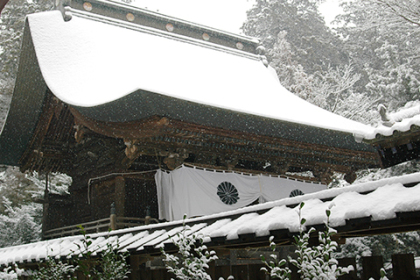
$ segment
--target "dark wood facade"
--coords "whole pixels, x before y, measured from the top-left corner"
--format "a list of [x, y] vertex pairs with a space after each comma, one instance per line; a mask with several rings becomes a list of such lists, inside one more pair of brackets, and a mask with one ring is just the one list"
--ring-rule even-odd
[[[377, 166], [377, 156], [374, 152], [359, 151], [242, 132], [210, 127], [157, 116], [135, 122], [117, 123], [96, 121], [84, 116], [74, 108], [63, 103], [49, 93], [46, 97], [41, 116], [32, 139], [20, 161], [22, 171], [61, 172], [69, 175], [74, 179], [68, 196], [56, 199], [52, 194], [46, 201], [44, 232], [56, 228], [103, 219], [109, 217], [111, 204], [115, 202], [117, 216], [144, 218], [148, 208], [152, 217], [158, 218], [156, 191], [153, 170], [160, 168], [171, 170], [182, 164], [191, 164], [196, 166], [252, 173], [283, 174], [287, 173], [292, 177], [294, 172], [311, 171], [314, 176], [301, 178], [297, 174], [295, 178], [329, 183], [333, 171], [351, 175], [355, 170]], [[271, 163], [271, 167], [265, 168], [267, 162]]]

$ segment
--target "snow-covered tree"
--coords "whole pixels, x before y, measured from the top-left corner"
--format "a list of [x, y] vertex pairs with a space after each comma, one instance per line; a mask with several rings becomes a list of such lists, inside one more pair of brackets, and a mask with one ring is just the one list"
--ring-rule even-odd
[[43, 10], [50, 10], [53, 6], [53, 1], [47, 0], [35, 0], [31, 1], [25, 0], [12, 0], [14, 1], [9, 1], [2, 11], [0, 19], [0, 81], [2, 81], [0, 90], [0, 94], [11, 94], [13, 87], [15, 78], [17, 71], [17, 67], [19, 59], [20, 47], [26, 15], [32, 13]]
[[[335, 67], [349, 62], [345, 53], [341, 49], [341, 41], [326, 25], [324, 20], [318, 9], [318, 4], [323, 1], [318, 0], [258, 0], [254, 6], [247, 14], [247, 19], [242, 28], [245, 34], [259, 38], [266, 49], [271, 50], [276, 42], [278, 36], [280, 32], [285, 32], [285, 38], [290, 45], [292, 59], [302, 66], [306, 73], [314, 73], [321, 70], [326, 70], [328, 66]], [[267, 55], [270, 61], [271, 55]]]
[[358, 86], [358, 90], [368, 89], [369, 94], [381, 97], [381, 102], [387, 104], [388, 109], [395, 109], [407, 102], [418, 98], [420, 86], [419, 55], [418, 57], [420, 39], [418, 35], [420, 31], [419, 19], [420, 11], [420, 6], [416, 0], [401, 1], [397, 0], [356, 0], [343, 2], [344, 14], [336, 18], [342, 25], [337, 30], [344, 39], [344, 46], [353, 62], [356, 70], [363, 76]]
[[[46, 182], [46, 176], [35, 173], [31, 174], [27, 173], [21, 173], [18, 168], [12, 167], [0, 167], [0, 247], [15, 245], [36, 241], [40, 239], [42, 215], [42, 205], [34, 202], [35, 198], [43, 198]], [[49, 182], [48, 187], [50, 192], [65, 194], [71, 182], [71, 178], [62, 174], [51, 174], [48, 179]]]
[[342, 49], [342, 40], [332, 33], [326, 25], [318, 11], [318, 4], [322, 1], [302, 0], [262, 0], [257, 2], [254, 8], [248, 12], [248, 19], [243, 28], [246, 34], [259, 37], [266, 49], [270, 64], [276, 71], [283, 86], [300, 97], [322, 108], [349, 118], [368, 123], [376, 121], [376, 114], [371, 113], [380, 99], [372, 96], [368, 97], [365, 91], [355, 91], [354, 88], [361, 78], [361, 74], [355, 72], [346, 54]]
[[40, 221], [42, 216], [42, 206], [38, 204], [31, 204], [12, 207], [11, 202], [6, 200], [4, 202], [6, 209], [4, 214], [0, 214], [0, 247], [3, 247], [16, 245], [39, 241], [41, 236], [41, 225]]

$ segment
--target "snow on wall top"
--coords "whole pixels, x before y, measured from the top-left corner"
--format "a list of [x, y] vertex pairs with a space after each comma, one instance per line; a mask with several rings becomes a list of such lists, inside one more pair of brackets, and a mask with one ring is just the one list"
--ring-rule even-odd
[[265, 67], [257, 56], [238, 51], [231, 51], [208, 42], [167, 35], [156, 32], [149, 28], [136, 26], [115, 20], [100, 18], [95, 19], [92, 15], [87, 16], [82, 14], [75, 15], [66, 23], [58, 10], [28, 16], [31, 34], [41, 71], [48, 87], [61, 100], [71, 105], [89, 107], [108, 103], [123, 97], [137, 90], [143, 90], [179, 99], [216, 107], [275, 119], [357, 134], [369, 134], [372, 128], [363, 124], [352, 121], [319, 108], [297, 97], [281, 86], [273, 69]]
[[[350, 219], [371, 217], [372, 221], [382, 221], [395, 219], [398, 212], [405, 212], [420, 211], [420, 183], [413, 187], [407, 188], [402, 185], [420, 181], [420, 173], [402, 176], [335, 189], [326, 190], [320, 192], [244, 208], [238, 210], [186, 220], [186, 223], [193, 223], [192, 230], [205, 236], [204, 241], [209, 243], [215, 238], [223, 238], [230, 242], [238, 239], [240, 234], [253, 234], [257, 237], [269, 237], [271, 230], [287, 229], [291, 232], [299, 232], [299, 222], [297, 206], [293, 208], [286, 205], [295, 205], [303, 201], [305, 202], [302, 214], [307, 221], [306, 226], [323, 224], [326, 220], [325, 210], [332, 206], [331, 211], [330, 223], [332, 227], [338, 227], [346, 225], [346, 219]], [[90, 235], [93, 241], [92, 248], [94, 255], [104, 249], [106, 241], [117, 242], [117, 238], [122, 251], [136, 251], [140, 254], [149, 248], [156, 251], [166, 243], [171, 242], [169, 236], [182, 229], [182, 220], [173, 222], [143, 226]], [[59, 258], [66, 257], [80, 253], [77, 244], [81, 245], [83, 236], [78, 235], [0, 249], [0, 265], [28, 262], [38, 262], [48, 256]], [[325, 198], [334, 198], [330, 201], [324, 201]], [[268, 210], [262, 213], [256, 211]]]
[[402, 109], [398, 111], [393, 113], [387, 114], [389, 121], [385, 122], [389, 125], [380, 124], [377, 128], [373, 129], [368, 133], [364, 135], [364, 139], [368, 140], [372, 140], [378, 135], [387, 136], [391, 136], [396, 131], [401, 132], [405, 132], [410, 130], [412, 125], [420, 126], [420, 102], [416, 101], [407, 103]]

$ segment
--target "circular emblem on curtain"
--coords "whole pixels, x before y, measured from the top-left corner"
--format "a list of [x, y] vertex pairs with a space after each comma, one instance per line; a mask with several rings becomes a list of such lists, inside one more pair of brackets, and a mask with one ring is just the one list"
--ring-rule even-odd
[[232, 205], [236, 203], [239, 199], [239, 194], [237, 190], [234, 185], [229, 182], [223, 182], [218, 185], [217, 190], [217, 194], [222, 202], [228, 205]]
[[305, 194], [301, 191], [302, 190], [296, 189], [292, 191], [291, 192], [289, 196], [289, 197], [293, 197], [303, 195]]

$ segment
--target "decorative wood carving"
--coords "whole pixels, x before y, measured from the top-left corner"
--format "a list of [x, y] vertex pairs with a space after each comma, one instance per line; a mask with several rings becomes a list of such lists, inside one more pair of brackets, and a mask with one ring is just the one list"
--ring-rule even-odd
[[271, 165], [275, 171], [276, 173], [281, 174], [285, 174], [288, 170], [290, 166], [290, 163], [286, 162], [281, 162], [283, 163], [271, 163]]
[[170, 152], [164, 151], [160, 152], [160, 156], [164, 155], [163, 163], [169, 168], [167, 169], [173, 170], [183, 164], [185, 159], [188, 158], [189, 155], [186, 149], [179, 149], [174, 152]]
[[238, 158], [234, 157], [229, 157], [231, 158], [227, 157], [229, 158], [225, 158], [222, 163], [223, 163], [223, 164], [227, 169], [228, 170], [233, 170], [234, 168], [238, 163]]
[[313, 173], [314, 177], [318, 178], [322, 184], [328, 185], [332, 180], [333, 171], [328, 167], [326, 167], [316, 166], [313, 171]]
[[138, 140], [129, 140], [125, 139], [124, 142], [125, 146], [126, 144], [125, 154], [129, 160], [135, 160], [141, 154], [139, 150], [139, 148], [136, 144], [140, 141]]
[[82, 143], [82, 141], [84, 137], [85, 133], [86, 133], [90, 130], [88, 129], [82, 125], [75, 125], [74, 127], [76, 131], [75, 132], [74, 136], [77, 143]]

